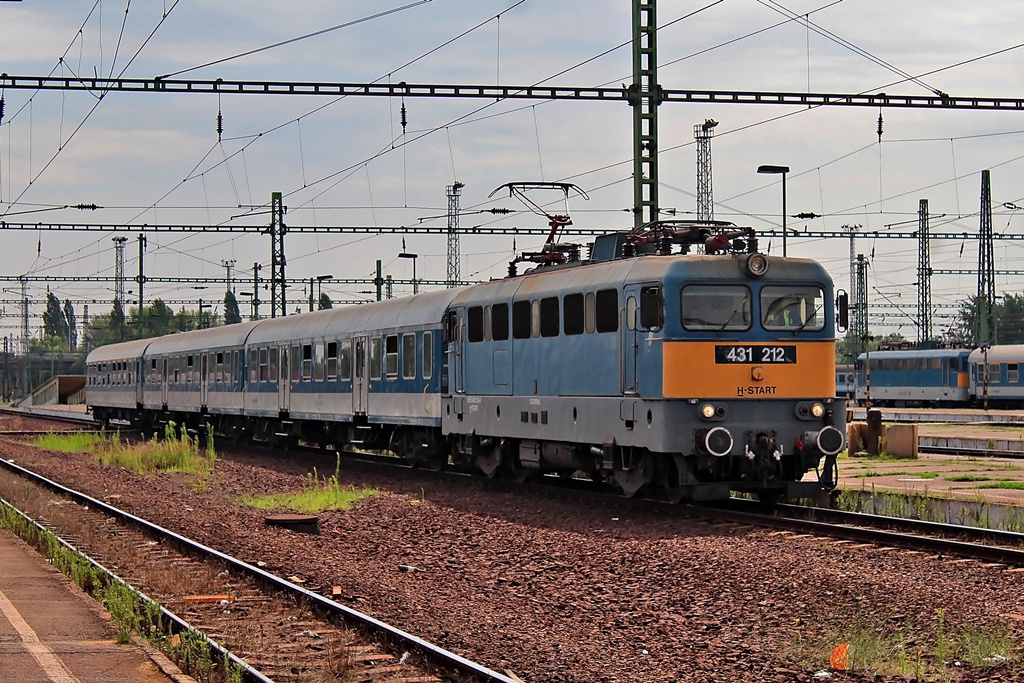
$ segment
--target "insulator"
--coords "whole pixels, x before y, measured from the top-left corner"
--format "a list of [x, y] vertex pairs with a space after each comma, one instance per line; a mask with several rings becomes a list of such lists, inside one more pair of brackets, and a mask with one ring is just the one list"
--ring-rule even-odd
[[404, 101], [401, 106], [400, 115], [400, 120], [403, 131], [403, 135], [406, 131], [407, 121], [407, 112], [405, 104], [404, 105]]
[[2, 122], [4, 114], [5, 102], [4, 98], [0, 96], [0, 122]]
[[223, 130], [223, 122], [222, 113], [219, 109], [217, 116], [217, 126], [216, 131], [218, 135], [218, 141], [220, 141], [222, 136]]
[[878, 118], [877, 130], [878, 140], [880, 142], [882, 136], [883, 130], [883, 119], [881, 111]]

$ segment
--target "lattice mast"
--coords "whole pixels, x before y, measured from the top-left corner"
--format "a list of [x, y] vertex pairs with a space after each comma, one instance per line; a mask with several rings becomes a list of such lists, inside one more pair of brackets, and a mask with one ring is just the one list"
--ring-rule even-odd
[[978, 320], [977, 343], [995, 343], [995, 325], [993, 308], [995, 300], [994, 263], [994, 247], [992, 225], [990, 170], [983, 170], [981, 178], [981, 195], [978, 268], [977, 304]]
[[714, 221], [714, 214], [711, 142], [717, 122], [708, 118], [703, 124], [694, 125], [694, 136], [696, 141], [697, 215], [699, 221]]
[[866, 343], [866, 338], [868, 334], [868, 321], [867, 312], [868, 308], [867, 285], [867, 271], [868, 263], [863, 254], [858, 254], [856, 258], [856, 271], [855, 285], [852, 296], [853, 304], [851, 308], [851, 329], [855, 338], [862, 343]]
[[448, 202], [447, 259], [446, 288], [452, 288], [457, 286], [461, 278], [459, 226], [460, 196], [464, 184], [456, 181], [451, 185], [447, 186], [446, 191]]
[[284, 238], [287, 230], [283, 220], [284, 211], [282, 192], [272, 192], [272, 199], [271, 223], [269, 229], [272, 243], [271, 274], [271, 317], [285, 317], [287, 313], [285, 268], [286, 264]]
[[919, 227], [918, 231], [919, 251], [918, 276], [918, 345], [924, 345], [932, 339], [931, 290], [930, 282], [932, 273], [930, 257], [929, 212], [927, 199], [920, 199], [919, 204]]
[[655, 0], [632, 0], [632, 32], [633, 82], [628, 89], [628, 103], [633, 107], [634, 179], [634, 230], [659, 219], [658, 176], [658, 126], [657, 109], [663, 99], [662, 90], [657, 81], [657, 28]]
[[125, 282], [125, 244], [128, 237], [115, 237], [111, 239], [115, 244], [115, 298], [123, 308], [126, 304], [125, 295], [126, 295]]

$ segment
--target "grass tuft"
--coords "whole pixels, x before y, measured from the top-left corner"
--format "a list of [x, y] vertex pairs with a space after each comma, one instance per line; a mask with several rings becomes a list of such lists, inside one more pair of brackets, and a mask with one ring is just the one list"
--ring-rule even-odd
[[242, 503], [258, 509], [268, 510], [282, 508], [301, 513], [311, 514], [328, 510], [347, 510], [362, 499], [380, 494], [377, 489], [366, 487], [359, 489], [352, 486], [341, 485], [339, 481], [340, 457], [333, 475], [329, 477], [320, 477], [315, 470], [304, 477], [302, 491], [250, 496], [243, 496]]

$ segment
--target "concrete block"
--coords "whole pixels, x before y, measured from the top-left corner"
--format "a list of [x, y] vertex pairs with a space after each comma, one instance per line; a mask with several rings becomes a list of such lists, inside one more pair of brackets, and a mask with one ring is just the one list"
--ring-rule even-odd
[[918, 452], [919, 424], [891, 424], [883, 426], [884, 449], [887, 454], [902, 458], [918, 458]]

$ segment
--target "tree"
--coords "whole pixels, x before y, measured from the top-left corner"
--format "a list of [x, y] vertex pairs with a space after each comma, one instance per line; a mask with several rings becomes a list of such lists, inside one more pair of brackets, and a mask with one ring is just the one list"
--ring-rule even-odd
[[242, 322], [242, 320], [237, 299], [233, 292], [229, 291], [225, 294], [224, 301], [224, 323], [228, 325]]
[[978, 346], [983, 340], [995, 344], [1017, 344], [1024, 343], [1024, 295], [1006, 294], [992, 304], [992, 318], [996, 323], [990, 339], [984, 340], [978, 339], [979, 317], [980, 308], [977, 296], [972, 296], [961, 303], [959, 314], [949, 333], [957, 343], [967, 346]]
[[119, 299], [115, 297], [113, 303], [109, 319], [109, 328], [119, 340], [125, 339], [126, 317], [122, 303]]
[[68, 325], [59, 300], [52, 292], [47, 292], [46, 308], [43, 315], [44, 331], [44, 336], [49, 337], [53, 337], [62, 341], [65, 345], [69, 347], [68, 338]]
[[68, 335], [67, 337], [70, 349], [73, 351], [77, 349], [78, 343], [78, 333], [76, 316], [70, 300], [65, 300], [64, 307], [64, 316], [68, 330]]
[[333, 303], [329, 295], [325, 292], [321, 292], [318, 303], [318, 310], [333, 309]]

